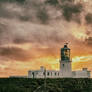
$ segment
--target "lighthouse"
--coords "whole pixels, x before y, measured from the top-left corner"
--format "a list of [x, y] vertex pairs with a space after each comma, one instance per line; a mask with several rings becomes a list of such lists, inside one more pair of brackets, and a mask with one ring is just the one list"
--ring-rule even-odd
[[63, 77], [72, 77], [72, 75], [71, 62], [72, 62], [70, 58], [70, 48], [68, 48], [68, 43], [66, 43], [62, 49], [61, 47], [61, 53], [60, 57], [61, 55], [60, 62], [60, 72], [61, 72]]
[[82, 70], [72, 71], [71, 64], [72, 63], [71, 59], [70, 55], [71, 57], [71, 50], [72, 49], [68, 48], [68, 43], [64, 44], [64, 46], [65, 47], [61, 48], [60, 53], [60, 69], [58, 70], [50, 70], [46, 69], [46, 67], [41, 66], [39, 70], [29, 70], [28, 73], [28, 78], [90, 78], [90, 72], [91, 71], [87, 70], [88, 69], [84, 67]]

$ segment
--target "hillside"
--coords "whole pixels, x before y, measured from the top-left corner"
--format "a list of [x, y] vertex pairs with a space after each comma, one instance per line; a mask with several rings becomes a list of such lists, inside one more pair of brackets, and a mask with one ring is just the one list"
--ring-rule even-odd
[[[65, 79], [47, 79], [46, 82], [46, 92], [92, 92], [92, 79], [72, 79], [66, 78], [68, 79], [63, 78]], [[8, 79], [0, 79], [0, 92], [45, 92], [44, 89], [45, 91], [44, 79], [20, 79], [8, 78], [10, 79], [6, 78]], [[36, 90], [37, 89], [39, 90]]]

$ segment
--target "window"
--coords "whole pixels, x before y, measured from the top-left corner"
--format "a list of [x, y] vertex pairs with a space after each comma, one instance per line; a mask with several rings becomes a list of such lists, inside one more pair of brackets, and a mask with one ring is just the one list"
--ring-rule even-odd
[[63, 66], [64, 68], [64, 63]]
[[43, 72], [43, 76], [44, 75], [47, 73]]
[[49, 72], [47, 74], [49, 77]]
[[55, 71], [55, 75], [56, 77], [56, 73]]

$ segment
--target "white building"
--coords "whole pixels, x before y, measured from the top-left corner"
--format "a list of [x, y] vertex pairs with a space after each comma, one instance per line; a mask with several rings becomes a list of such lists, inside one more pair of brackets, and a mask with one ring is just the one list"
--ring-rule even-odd
[[83, 68], [81, 72], [81, 70], [77, 71], [72, 71], [72, 77], [75, 78], [90, 78], [90, 71], [87, 70], [87, 68]]
[[51, 70], [46, 70], [42, 65], [40, 69], [41, 70], [29, 70], [28, 73], [28, 78], [46, 78], [44, 77], [49, 78], [90, 78], [90, 71], [87, 70], [87, 68], [83, 68], [82, 70], [78, 71], [72, 71], [71, 66], [72, 61], [70, 59], [70, 50], [67, 46], [67, 43], [66, 45], [65, 43], [64, 48], [61, 48], [61, 53], [60, 66], [60, 70], [59, 71]]

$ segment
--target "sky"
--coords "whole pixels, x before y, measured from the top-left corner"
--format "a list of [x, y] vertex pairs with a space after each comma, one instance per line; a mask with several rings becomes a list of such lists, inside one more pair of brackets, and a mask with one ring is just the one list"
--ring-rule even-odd
[[78, 2], [75, 0], [76, 2], [72, 2], [72, 0], [0, 0], [0, 77], [5, 77], [17, 75], [27, 75], [28, 70], [33, 70], [38, 69], [41, 67], [39, 66], [44, 66], [48, 69], [59, 70], [60, 50], [66, 42], [69, 42], [68, 46], [71, 50], [72, 70], [80, 70], [84, 67], [88, 68], [88, 70], [92, 71], [92, 1], [90, 0], [84, 0], [80, 2]]

